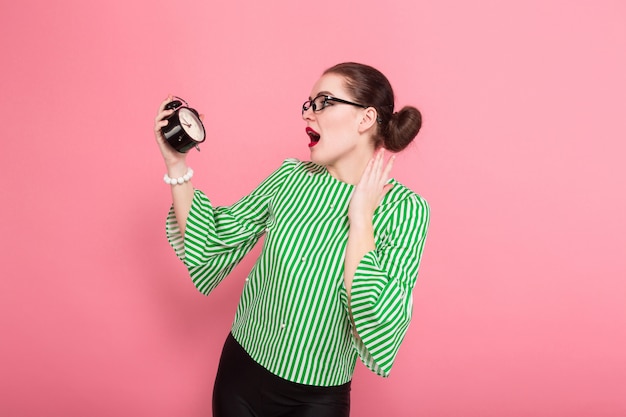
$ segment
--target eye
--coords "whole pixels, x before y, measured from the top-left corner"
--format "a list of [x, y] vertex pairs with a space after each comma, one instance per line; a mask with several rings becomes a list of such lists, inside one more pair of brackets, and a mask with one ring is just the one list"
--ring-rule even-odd
[[323, 96], [319, 96], [315, 98], [314, 98], [311, 103], [314, 111], [318, 111], [322, 109], [324, 106], [324, 98]]

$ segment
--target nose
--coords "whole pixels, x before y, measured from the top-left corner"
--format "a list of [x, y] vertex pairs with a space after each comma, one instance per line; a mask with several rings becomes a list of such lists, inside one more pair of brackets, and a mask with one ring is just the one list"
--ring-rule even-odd
[[303, 120], [312, 120], [315, 114], [311, 106], [308, 106], [310, 107], [306, 110], [302, 111], [302, 116]]

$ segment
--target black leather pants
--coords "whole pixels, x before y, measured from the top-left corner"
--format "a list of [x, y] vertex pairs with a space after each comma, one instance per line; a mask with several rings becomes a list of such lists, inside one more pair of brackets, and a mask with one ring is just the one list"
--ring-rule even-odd
[[324, 387], [299, 384], [283, 379], [273, 374], [255, 362], [229, 333], [223, 349], [213, 392], [213, 417], [220, 417], [332, 417], [348, 417], [350, 409], [350, 382], [340, 386]]

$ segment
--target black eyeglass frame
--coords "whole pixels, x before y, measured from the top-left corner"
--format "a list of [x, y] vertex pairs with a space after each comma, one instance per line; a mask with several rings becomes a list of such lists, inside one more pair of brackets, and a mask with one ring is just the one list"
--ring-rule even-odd
[[[328, 106], [328, 102], [332, 101], [340, 103], [347, 104], [359, 107], [366, 109], [372, 106], [367, 106], [357, 103], [335, 97], [328, 95], [319, 95], [314, 98], [306, 101], [302, 104], [302, 113], [310, 109], [314, 112], [319, 112]], [[321, 107], [319, 110], [315, 104], [315, 101], [321, 97], [325, 97]]]

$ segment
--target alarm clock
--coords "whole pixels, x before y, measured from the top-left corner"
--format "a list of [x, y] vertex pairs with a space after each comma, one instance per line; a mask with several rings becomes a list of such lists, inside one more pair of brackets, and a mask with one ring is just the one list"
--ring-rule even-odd
[[193, 147], [200, 150], [198, 145], [204, 141], [206, 136], [205, 130], [198, 113], [195, 109], [189, 107], [186, 101], [179, 97], [173, 97], [176, 99], [165, 105], [165, 110], [175, 110], [171, 115], [164, 119], [169, 123], [161, 128], [161, 132], [169, 145], [180, 153], [186, 153]]

